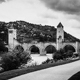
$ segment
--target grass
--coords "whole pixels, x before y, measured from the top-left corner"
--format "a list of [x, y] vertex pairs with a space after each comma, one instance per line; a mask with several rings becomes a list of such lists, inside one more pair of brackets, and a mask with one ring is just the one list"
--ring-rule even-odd
[[13, 70], [4, 72], [0, 74], [0, 80], [4, 80], [9, 79], [14, 77], [19, 76], [23, 74], [25, 74], [36, 71], [48, 68], [61, 65], [73, 62], [78, 60], [80, 59], [75, 59], [77, 60], [70, 60], [59, 62], [53, 63], [45, 64], [34, 66], [30, 68], [26, 68], [18, 69]]

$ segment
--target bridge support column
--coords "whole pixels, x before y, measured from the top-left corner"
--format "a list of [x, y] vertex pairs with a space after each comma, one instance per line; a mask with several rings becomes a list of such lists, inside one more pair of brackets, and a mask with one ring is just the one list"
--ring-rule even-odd
[[40, 49], [40, 54], [41, 56], [45, 56], [46, 55], [46, 51], [44, 49]]
[[76, 42], [76, 53], [79, 53], [79, 44], [80, 43]]
[[57, 50], [63, 49], [62, 48], [63, 45], [62, 42], [61, 43], [57, 42]]
[[79, 42], [76, 42], [76, 53], [78, 53], [79, 57], [80, 60], [80, 51], [79, 46]]

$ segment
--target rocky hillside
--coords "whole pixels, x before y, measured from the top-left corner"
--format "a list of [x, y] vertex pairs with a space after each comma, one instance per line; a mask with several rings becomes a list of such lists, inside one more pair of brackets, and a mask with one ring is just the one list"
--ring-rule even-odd
[[[13, 28], [17, 29], [17, 40], [22, 43], [25, 42], [37, 41], [38, 42], [50, 42], [48, 41], [52, 42], [56, 42], [56, 28], [54, 26], [50, 26], [46, 25], [44, 26], [30, 23], [23, 21], [14, 21], [16, 22], [11, 22], [7, 23], [3, 22], [0, 22], [0, 29], [4, 29]], [[79, 41], [80, 43], [80, 40], [65, 32], [64, 34], [65, 40], [64, 38], [65, 42], [70, 42], [68, 41], [72, 42]]]

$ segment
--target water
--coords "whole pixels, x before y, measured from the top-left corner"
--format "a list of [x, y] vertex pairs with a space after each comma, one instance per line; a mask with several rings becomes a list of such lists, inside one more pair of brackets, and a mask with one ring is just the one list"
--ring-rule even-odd
[[40, 54], [31, 54], [31, 56], [33, 60], [34, 61], [38, 63], [39, 64], [40, 64], [44, 61], [48, 59], [46, 58], [52, 59], [52, 54], [48, 54], [44, 56], [40, 56]]

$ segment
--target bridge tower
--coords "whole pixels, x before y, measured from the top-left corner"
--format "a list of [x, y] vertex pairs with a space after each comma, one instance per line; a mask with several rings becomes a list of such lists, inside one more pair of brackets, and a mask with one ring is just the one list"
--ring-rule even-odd
[[61, 49], [63, 44], [64, 38], [64, 32], [62, 23], [60, 22], [57, 27], [57, 36], [56, 40], [57, 44], [57, 50]]
[[8, 29], [8, 40], [9, 48], [12, 49], [14, 48], [14, 41], [17, 37], [16, 34], [17, 30], [15, 29]]

